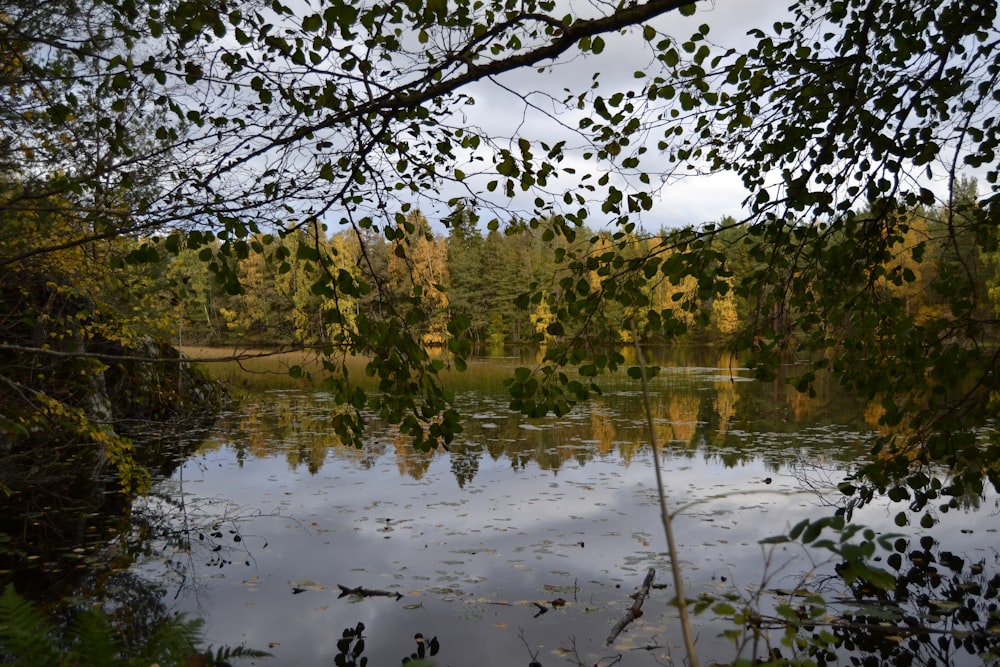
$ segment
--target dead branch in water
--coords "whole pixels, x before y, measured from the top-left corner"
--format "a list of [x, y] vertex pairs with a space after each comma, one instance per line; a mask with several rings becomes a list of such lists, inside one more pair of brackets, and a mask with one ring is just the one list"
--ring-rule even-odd
[[632, 606], [613, 628], [606, 641], [606, 645], [611, 645], [620, 633], [635, 619], [641, 617], [643, 612], [641, 608], [648, 594], [655, 575], [655, 569], [650, 567], [639, 590], [631, 596], [634, 601]]

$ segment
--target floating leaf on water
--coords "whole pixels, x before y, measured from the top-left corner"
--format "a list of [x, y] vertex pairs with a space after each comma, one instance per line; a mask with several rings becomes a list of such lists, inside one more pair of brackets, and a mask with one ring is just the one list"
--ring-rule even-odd
[[544, 590], [552, 592], [567, 593], [572, 593], [578, 590], [578, 587], [574, 585], [555, 585], [547, 584], [543, 586]]

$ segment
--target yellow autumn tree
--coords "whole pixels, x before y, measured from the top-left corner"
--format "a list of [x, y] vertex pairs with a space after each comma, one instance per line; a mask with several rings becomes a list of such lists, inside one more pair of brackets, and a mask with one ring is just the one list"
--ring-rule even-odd
[[420, 339], [426, 345], [445, 345], [448, 339], [448, 297], [443, 287], [448, 283], [448, 271], [447, 267], [448, 251], [446, 242], [433, 236], [428, 220], [417, 210], [406, 215], [401, 225], [401, 237], [394, 241], [389, 253], [389, 275], [397, 299], [412, 299], [415, 304], [419, 300], [420, 307], [407, 308], [406, 321], [420, 328]]
[[[291, 342], [293, 328], [289, 296], [279, 291], [278, 271], [281, 265], [276, 265], [273, 252], [254, 252], [238, 265], [239, 279], [243, 289], [240, 294], [233, 297], [231, 305], [220, 309], [229, 330], [247, 344], [273, 344]], [[262, 245], [271, 245], [261, 234], [251, 239]]]
[[544, 343], [549, 344], [555, 340], [555, 336], [548, 332], [548, 326], [558, 321], [555, 315], [552, 311], [547, 299], [542, 298], [531, 314], [530, 319], [536, 333], [541, 335]]
[[933, 277], [933, 269], [930, 265], [929, 257], [925, 259], [925, 249], [931, 241], [926, 217], [910, 214], [900, 221], [898, 239], [891, 247], [892, 258], [883, 264], [887, 273], [879, 279], [879, 285], [887, 292], [903, 299], [906, 313], [919, 321], [929, 317], [940, 317], [943, 313], [941, 307], [933, 304], [929, 298], [930, 290], [930, 282]]
[[724, 339], [736, 334], [740, 327], [736, 298], [732, 284], [732, 279], [728, 278], [727, 282], [730, 286], [729, 290], [723, 296], [718, 296], [712, 301], [711, 314], [712, 322], [719, 333]]
[[[686, 275], [676, 283], [666, 276], [654, 284], [652, 302], [656, 309], [672, 311], [675, 319], [689, 327], [693, 326], [697, 320], [696, 313], [694, 308], [697, 304], [698, 279], [692, 275]], [[667, 248], [662, 254], [665, 262], [675, 251]], [[660, 243], [667, 244], [667, 240], [661, 240]]]
[[[34, 200], [30, 207], [17, 205], [22, 193], [18, 184], [8, 184], [0, 210], [0, 296], [5, 312], [0, 319], [0, 342], [3, 346], [0, 381], [5, 388], [0, 405], [0, 427], [10, 438], [12, 451], [45, 441], [51, 459], [58, 456], [54, 448], [80, 448], [87, 451], [96, 471], [107, 463], [117, 468], [121, 482], [126, 487], [143, 484], [146, 478], [133, 458], [131, 441], [115, 430], [108, 397], [136, 380], [122, 364], [97, 359], [95, 349], [110, 357], [153, 347], [152, 335], [171, 336], [174, 324], [169, 300], [163, 300], [148, 244], [137, 238], [94, 239], [90, 220], [84, 219], [68, 200], [52, 196]], [[151, 382], [168, 381], [171, 369], [145, 370]], [[148, 402], [149, 418], [155, 418], [165, 406]], [[168, 400], [169, 389], [163, 386], [162, 397]]]

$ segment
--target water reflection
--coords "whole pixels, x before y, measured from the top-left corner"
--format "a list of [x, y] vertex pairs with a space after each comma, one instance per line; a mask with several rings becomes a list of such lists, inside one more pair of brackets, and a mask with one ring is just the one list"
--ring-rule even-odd
[[[176, 608], [206, 615], [210, 643], [245, 644], [274, 652], [277, 665], [351, 664], [363, 625], [364, 655], [372, 665], [392, 665], [414, 652], [416, 632], [438, 639], [437, 664], [497, 667], [533, 662], [650, 666], [682, 661], [652, 471], [645, 440], [638, 387], [623, 375], [606, 384], [606, 394], [557, 419], [529, 420], [509, 411], [499, 382], [483, 381], [488, 390], [461, 389], [456, 395], [466, 428], [447, 451], [417, 453], [388, 425], [375, 423], [364, 448], [343, 447], [326, 427], [336, 406], [322, 393], [277, 390], [248, 400], [221, 420], [200, 451], [159, 487], [151, 513], [165, 519], [161, 555], [146, 560], [142, 574], [165, 584]], [[796, 588], [804, 573], [829, 577], [836, 563], [828, 555], [785, 545], [765, 550], [757, 542], [800, 521], [830, 513], [843, 474], [865, 457], [871, 430], [864, 422], [864, 406], [823, 388], [806, 399], [782, 385], [752, 382], [727, 366], [715, 368], [698, 359], [698, 366], [664, 369], [653, 383], [656, 433], [665, 455], [664, 470], [671, 507], [684, 508], [677, 525], [685, 579], [692, 593], [757, 599], [764, 608], [776, 606], [775, 590]], [[986, 568], [990, 538], [978, 515], [951, 516], [936, 538]], [[602, 640], [633, 601], [628, 597], [652, 566], [659, 574], [642, 616], [608, 648]], [[733, 645], [717, 635], [726, 625], [708, 612], [697, 619], [703, 659], [731, 660]], [[886, 507], [871, 506], [857, 518], [884, 532], [897, 530]], [[382, 590], [402, 597], [340, 597], [341, 587]], [[870, 649], [852, 638], [856, 652]]]
[[[655, 434], [658, 442], [676, 456], [701, 457], [735, 467], [760, 458], [773, 469], [798, 459], [801, 445], [826, 439], [837, 445], [829, 449], [830, 460], [851, 464], [863, 457], [869, 432], [859, 403], [834, 394], [825, 384], [814, 398], [786, 388], [781, 381], [766, 384], [750, 381], [735, 371], [698, 367], [665, 369], [652, 383]], [[460, 435], [450, 449], [455, 459], [455, 475], [462, 486], [476, 473], [475, 453], [509, 461], [516, 470], [531, 462], [545, 470], [557, 470], [569, 461], [582, 464], [597, 457], [616, 456], [628, 464], [647, 444], [639, 388], [622, 375], [606, 383], [605, 395], [583, 404], [559, 419], [531, 420], [511, 411], [498, 383], [495, 392], [463, 391], [455, 396], [458, 409], [469, 416]], [[419, 480], [436, 454], [414, 452], [407, 439], [386, 426], [373, 422], [372, 436], [362, 450], [342, 445], [329, 428], [331, 416], [339, 409], [330, 397], [318, 392], [268, 391], [264, 400], [247, 400], [237, 411], [222, 418], [217, 434], [205, 443], [203, 451], [231, 446], [239, 462], [249, 457], [283, 456], [293, 471], [301, 466], [316, 475], [331, 455], [369, 468], [374, 460], [388, 453], [394, 457], [400, 474]]]
[[[15, 640], [4, 645], [0, 662], [35, 659], [45, 643], [53, 647], [88, 646], [82, 653], [91, 663], [120, 650], [121, 661], [139, 659], [138, 655], [164, 655], [184, 644], [176, 639], [184, 634], [174, 617], [164, 580], [143, 576], [133, 565], [153, 554], [152, 542], [165, 536], [150, 519], [162, 524], [161, 517], [148, 517], [141, 510], [146, 501], [133, 505], [134, 494], [122, 490], [115, 472], [86, 464], [88, 451], [48, 449], [43, 464], [34, 463], [33, 469], [17, 475], [0, 499], [0, 588], [11, 586], [21, 598], [45, 617], [48, 630], [33, 648]], [[173, 423], [169, 429], [150, 429], [141, 434], [133, 432], [138, 458], [149, 468], [169, 476], [193, 450], [205, 431], [205, 421], [200, 419], [196, 422]], [[13, 613], [9, 605], [3, 620], [4, 641], [10, 628], [24, 627], [30, 615], [20, 605]], [[94, 616], [95, 607], [100, 609], [101, 617]], [[43, 469], [46, 475], [31, 474]]]

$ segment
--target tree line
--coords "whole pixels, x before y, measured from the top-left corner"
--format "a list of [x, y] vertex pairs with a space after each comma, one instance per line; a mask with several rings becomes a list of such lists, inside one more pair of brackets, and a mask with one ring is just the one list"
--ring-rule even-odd
[[[581, 256], [598, 260], [615, 247], [625, 248], [624, 258], [660, 257], [660, 267], [668, 266], [686, 230], [634, 231], [624, 235], [581, 229], [572, 244], [552, 233], [552, 221], [510, 221], [503, 230], [496, 224], [484, 230], [474, 211], [461, 204], [434, 225], [416, 209], [402, 217], [400, 236], [390, 242], [379, 236], [361, 240], [350, 232], [295, 227], [273, 234], [256, 234], [248, 240], [262, 250], [251, 254], [235, 268], [240, 289], [230, 294], [210, 268], [210, 255], [220, 243], [161, 256], [153, 272], [163, 283], [163, 292], [171, 294], [170, 305], [157, 316], [180, 344], [254, 346], [320, 346], [344, 344], [358, 333], [352, 329], [359, 314], [370, 320], [386, 319], [385, 301], [397, 308], [408, 299], [420, 298], [424, 311], [413, 317], [420, 341], [427, 346], [446, 346], [457, 321], [464, 323], [459, 330], [479, 348], [559, 343], [554, 312], [565, 291], [598, 292], [601, 288], [601, 268], [592, 269], [581, 277], [567, 262], [566, 246], [577, 245]], [[686, 343], [733, 345], [756, 305], [751, 294], [737, 294], [736, 286], [767, 265], [750, 256], [738, 221], [728, 218], [700, 228], [723, 258], [704, 265], [702, 275], [687, 275], [676, 282], [661, 268], [635, 287], [645, 306], [632, 308], [616, 301], [591, 315], [586, 334], [608, 345], [630, 343], [637, 331], [643, 344]], [[945, 316], [949, 307], [945, 285], [957, 270], [974, 276], [977, 291], [989, 295], [982, 308], [1000, 310], [997, 253], [985, 251], [970, 234], [958, 235], [953, 245], [938, 242], [949, 237], [949, 211], [926, 208], [909, 214], [879, 267], [878, 288], [883, 295], [901, 300], [905, 311], [919, 321]], [[315, 289], [319, 272], [330, 271], [337, 279], [382, 286], [358, 297]], [[647, 310], [674, 312], [678, 327], [673, 337], [648, 327]], [[959, 210], [977, 205], [977, 182], [963, 178], [957, 200]], [[725, 285], [707, 297], [699, 293], [699, 284], [710, 280]], [[793, 314], [774, 311], [773, 327], [788, 327]]]

